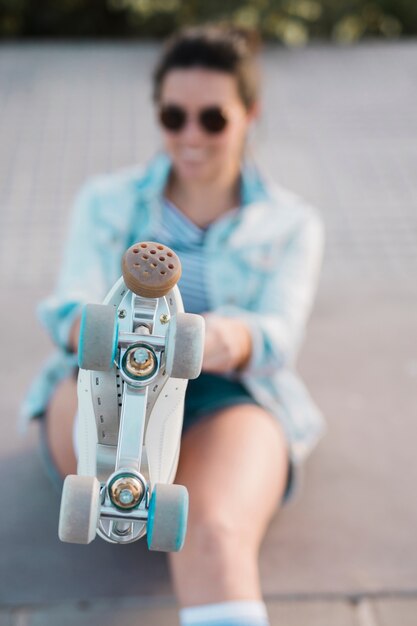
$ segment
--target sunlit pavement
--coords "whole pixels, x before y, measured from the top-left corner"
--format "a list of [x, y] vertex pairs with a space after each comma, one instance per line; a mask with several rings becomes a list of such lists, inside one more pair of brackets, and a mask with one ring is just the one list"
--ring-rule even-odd
[[[264, 117], [251, 138], [251, 150], [269, 175], [318, 206], [326, 223], [327, 244], [321, 284], [298, 367], [327, 419], [329, 431], [307, 463], [300, 497], [276, 515], [268, 531], [260, 556], [262, 584], [272, 624], [322, 626], [415, 626], [417, 611], [417, 500], [416, 412], [417, 350], [415, 314], [417, 303], [417, 129], [415, 65], [417, 43], [369, 43], [353, 48], [318, 45], [303, 50], [266, 49], [264, 53]], [[60, 544], [57, 535], [59, 498], [46, 478], [37, 454], [37, 425], [32, 425], [24, 436], [17, 431], [17, 411], [24, 391], [52, 346], [34, 317], [36, 302], [51, 290], [59, 263], [72, 197], [87, 177], [149, 159], [160, 143], [153, 121], [149, 81], [157, 47], [152, 45], [76, 44], [4, 44], [0, 49], [0, 264], [2, 344], [0, 471], [2, 512], [0, 516], [0, 626], [95, 625], [177, 624], [176, 607], [164, 554], [149, 554], [144, 541], [128, 547], [112, 546], [98, 539], [88, 547]]]

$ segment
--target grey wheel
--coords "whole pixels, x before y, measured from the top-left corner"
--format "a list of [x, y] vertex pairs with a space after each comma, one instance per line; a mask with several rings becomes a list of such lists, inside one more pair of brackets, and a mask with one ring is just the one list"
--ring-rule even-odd
[[175, 378], [186, 379], [195, 379], [200, 375], [201, 371], [203, 357], [205, 332], [204, 331], [204, 320], [202, 316], [188, 313], [179, 313], [171, 319], [167, 335], [166, 358], [166, 367], [168, 376]]
[[93, 541], [95, 537], [100, 511], [100, 484], [96, 477], [73, 475], [68, 475], [65, 480], [62, 493], [58, 534], [61, 541], [70, 543], [87, 544]]
[[80, 368], [90, 370], [107, 371], [111, 369], [117, 351], [118, 331], [118, 324], [116, 318], [116, 310], [113, 306], [101, 304], [88, 304], [84, 307], [81, 321], [78, 354], [78, 363]]

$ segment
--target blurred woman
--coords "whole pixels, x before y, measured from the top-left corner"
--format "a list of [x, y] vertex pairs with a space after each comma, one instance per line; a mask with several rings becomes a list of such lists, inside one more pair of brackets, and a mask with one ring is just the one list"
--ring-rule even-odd
[[100, 177], [88, 182], [78, 196], [58, 284], [53, 294], [40, 304], [39, 315], [59, 349], [31, 388], [23, 411], [27, 417], [41, 417], [43, 449], [50, 473], [60, 487], [64, 475], [76, 472], [76, 365], [81, 307], [87, 302], [100, 302], [120, 275], [120, 261], [125, 250], [136, 241], [155, 240], [171, 247], [181, 258], [183, 273], [179, 285], [187, 312], [203, 314], [207, 322], [202, 376], [188, 384], [180, 456], [176, 480], [189, 490], [190, 502], [187, 538], [182, 551], [168, 555], [182, 625], [229, 624], [265, 625], [269, 622], [261, 591], [258, 564], [259, 549], [267, 527], [280, 506], [293, 496], [302, 464], [324, 431], [324, 422], [293, 367], [313, 300], [322, 256], [323, 228], [317, 212], [296, 196], [265, 179], [245, 153], [249, 130], [259, 116], [259, 76], [256, 59], [257, 47], [252, 35], [232, 28], [211, 26], [183, 30], [167, 42], [154, 74], [155, 108], [164, 148], [147, 166]]

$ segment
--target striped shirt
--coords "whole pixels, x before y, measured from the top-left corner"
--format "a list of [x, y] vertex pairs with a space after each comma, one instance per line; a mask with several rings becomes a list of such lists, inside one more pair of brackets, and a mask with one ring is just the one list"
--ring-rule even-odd
[[207, 228], [201, 228], [194, 223], [171, 202], [164, 197], [162, 205], [162, 218], [158, 230], [154, 235], [154, 239], [171, 248], [180, 257], [182, 268], [182, 274], [178, 284], [183, 301], [185, 311], [192, 313], [201, 313], [209, 310], [206, 285], [205, 266], [203, 255], [203, 243]]

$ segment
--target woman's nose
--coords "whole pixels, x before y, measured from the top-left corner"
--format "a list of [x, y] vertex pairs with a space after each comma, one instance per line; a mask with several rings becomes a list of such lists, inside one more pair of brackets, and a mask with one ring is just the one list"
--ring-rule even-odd
[[203, 130], [202, 130], [198, 120], [195, 115], [189, 115], [186, 120], [185, 125], [182, 131], [182, 138], [188, 140], [199, 139], [204, 136]]

